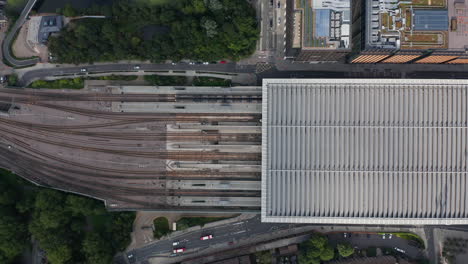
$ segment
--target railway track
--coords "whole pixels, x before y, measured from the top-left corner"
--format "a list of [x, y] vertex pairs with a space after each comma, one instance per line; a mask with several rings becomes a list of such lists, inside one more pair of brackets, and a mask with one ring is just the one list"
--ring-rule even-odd
[[[63, 135], [64, 134], [99, 138], [104, 139], [115, 139], [128, 141], [132, 140], [171, 141], [220, 141], [261, 143], [261, 133], [255, 133], [246, 134], [242, 133], [219, 133], [210, 131], [206, 132], [176, 132], [154, 133], [148, 133], [144, 132], [134, 133], [98, 132], [94, 131], [78, 131], [60, 126], [44, 126], [27, 123], [8, 120], [0, 118], [0, 125], [2, 124], [28, 130], [29, 131], [46, 136], [50, 136], [52, 134], [58, 134], [55, 138], [60, 138], [58, 135]], [[108, 145], [112, 143], [104, 143]]]
[[[165, 180], [226, 180], [259, 181], [261, 177], [260, 172], [246, 172], [207, 170], [173, 170], [163, 164], [165, 160], [222, 164], [227, 161], [252, 162], [259, 162], [261, 157], [260, 153], [245, 153], [210, 151], [166, 150], [164, 145], [155, 150], [140, 146], [142, 142], [149, 142], [158, 148], [167, 141], [194, 142], [202, 144], [215, 145], [221, 142], [237, 142], [248, 145], [258, 145], [261, 141], [261, 133], [224, 133], [216, 130], [175, 132], [166, 130], [165, 125], [169, 124], [189, 122], [215, 125], [221, 122], [235, 126], [240, 122], [260, 124], [261, 114], [216, 113], [126, 113], [102, 111], [67, 105], [63, 102], [99, 101], [108, 102], [126, 101], [131, 102], [222, 102], [257, 103], [261, 102], [261, 94], [251, 95], [165, 94], [156, 95], [138, 94], [133, 95], [92, 93], [86, 94], [73, 93], [39, 92], [18, 90], [6, 91], [0, 89], [0, 101], [34, 106], [33, 111], [51, 110], [61, 116], [71, 115], [78, 120], [86, 120], [88, 116], [97, 121], [92, 124], [52, 125], [13, 120], [15, 116], [7, 117], [0, 116], [0, 136], [6, 144], [0, 144], [0, 164], [13, 168], [15, 172], [26, 178], [47, 186], [80, 193], [109, 201], [114, 201], [138, 208], [165, 209], [175, 209], [175, 206], [167, 203], [167, 197], [199, 197], [203, 199], [211, 198], [260, 197], [260, 190], [180, 189], [165, 186]], [[146, 169], [137, 162], [134, 169], [123, 167], [118, 168], [100, 164], [96, 162], [88, 163], [71, 159], [74, 150], [91, 152], [113, 158], [117, 156], [123, 157], [144, 158], [144, 162], [154, 160], [152, 166]], [[129, 131], [125, 130], [142, 125], [151, 127], [155, 132]], [[60, 151], [65, 150], [68, 155], [63, 155], [47, 150], [41, 146], [55, 146]], [[206, 207], [193, 205], [181, 208], [201, 208], [206, 209], [223, 208], [223, 206]], [[9, 144], [13, 145], [13, 149], [5, 147]], [[252, 209], [248, 206], [235, 208]], [[54, 102], [61, 101], [62, 105]]]

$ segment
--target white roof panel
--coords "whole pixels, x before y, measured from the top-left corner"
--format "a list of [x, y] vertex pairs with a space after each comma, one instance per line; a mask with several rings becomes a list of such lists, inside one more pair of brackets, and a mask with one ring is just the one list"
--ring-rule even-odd
[[333, 79], [321, 80], [299, 79], [263, 79], [262, 204], [262, 220], [267, 222], [333, 223], [352, 224], [468, 224], [467, 165], [468, 111], [467, 80], [387, 80]]

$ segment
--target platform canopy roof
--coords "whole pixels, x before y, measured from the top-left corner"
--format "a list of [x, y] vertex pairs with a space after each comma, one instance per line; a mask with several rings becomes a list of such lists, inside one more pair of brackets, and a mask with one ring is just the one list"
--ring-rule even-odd
[[262, 221], [268, 222], [351, 224], [390, 224], [411, 225], [434, 224], [468, 224], [468, 181], [467, 177], [468, 133], [468, 81], [464, 80], [336, 79], [263, 79], [262, 152]]

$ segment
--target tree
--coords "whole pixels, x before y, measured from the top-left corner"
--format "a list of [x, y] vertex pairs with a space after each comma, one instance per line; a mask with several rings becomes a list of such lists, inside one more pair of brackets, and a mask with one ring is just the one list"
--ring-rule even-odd
[[[48, 49], [56, 56], [59, 63], [91, 63], [95, 61], [114, 61], [126, 59], [137, 59], [158, 62], [170, 59], [174, 60], [189, 59], [209, 61], [223, 59], [237, 60], [253, 53], [259, 36], [259, 32], [253, 9], [247, 1], [243, 0], [222, 1], [218, 0], [180, 0], [175, 4], [162, 6], [145, 4], [137, 1], [115, 1], [111, 9], [111, 16], [106, 15], [106, 19], [83, 19], [72, 21], [69, 27], [63, 29], [58, 36], [50, 36], [48, 43]], [[85, 11], [95, 13], [97, 9], [93, 8]], [[148, 34], [148, 28], [154, 31]]]
[[328, 239], [324, 236], [320, 234], [314, 234], [310, 241], [310, 242], [312, 245], [312, 246], [321, 250], [323, 250], [327, 244], [328, 243]]
[[69, 211], [71, 211], [74, 216], [82, 215], [85, 216], [89, 216], [97, 214], [104, 213], [103, 212], [96, 201], [88, 198], [76, 195], [67, 195], [66, 202], [66, 206]]
[[50, 249], [46, 250], [47, 252], [47, 257], [49, 261], [53, 264], [59, 264], [66, 263], [72, 259], [72, 249], [67, 245], [60, 245], [55, 248]]
[[8, 85], [11, 86], [16, 86], [18, 82], [18, 76], [16, 74], [12, 74], [8, 76]]
[[63, 9], [62, 11], [64, 16], [69, 17], [75, 17], [77, 15], [77, 11], [74, 9], [70, 3], [67, 3]]
[[341, 243], [337, 245], [337, 249], [340, 256], [345, 257], [346, 257], [350, 256], [354, 254], [354, 248], [348, 243]]
[[330, 245], [326, 245], [328, 246], [325, 246], [321, 253], [320, 258], [323, 261], [328, 261], [333, 259], [334, 257], [334, 249]]
[[107, 264], [112, 262], [113, 250], [109, 243], [102, 237], [97, 233], [88, 233], [83, 241], [83, 250], [85, 254], [88, 263], [99, 264]]
[[205, 30], [208, 37], [211, 38], [218, 34], [217, 29], [217, 23], [214, 21], [208, 18], [204, 18], [202, 21], [202, 26]]

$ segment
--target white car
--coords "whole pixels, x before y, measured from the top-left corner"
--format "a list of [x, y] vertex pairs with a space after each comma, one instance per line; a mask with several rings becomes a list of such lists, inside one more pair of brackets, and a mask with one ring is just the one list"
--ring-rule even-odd
[[401, 249], [397, 247], [394, 247], [395, 250], [401, 253], [405, 253], [405, 250]]
[[183, 248], [176, 248], [178, 249], [174, 249], [173, 252], [174, 253], [182, 253], [187, 249]]
[[87, 69], [85, 68], [81, 68], [80, 71], [83, 72], [87, 72]]
[[172, 245], [175, 246], [179, 245], [180, 243], [180, 241], [175, 241], [177, 242], [173, 242]]
[[204, 66], [205, 65], [211, 64], [208, 62], [203, 62]]
[[135, 71], [136, 70], [139, 70], [141, 68], [139, 67], [141, 66], [138, 65], [134, 66]]
[[199, 239], [204, 240], [208, 240], [213, 238], [213, 236], [211, 235], [205, 235], [207, 236], [203, 236]]
[[391, 239], [392, 239], [393, 234], [389, 234], [388, 238]]
[[383, 234], [382, 237], [382, 239], [386, 239], [386, 234]]

